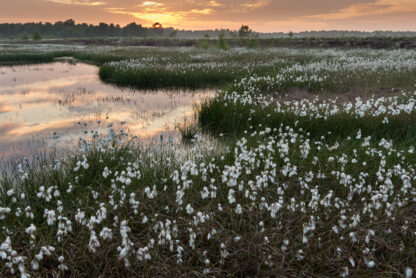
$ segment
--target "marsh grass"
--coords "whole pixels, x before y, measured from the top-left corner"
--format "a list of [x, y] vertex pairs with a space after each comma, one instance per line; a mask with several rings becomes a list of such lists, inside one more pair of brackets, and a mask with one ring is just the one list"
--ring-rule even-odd
[[[124, 86], [138, 88], [191, 88], [222, 87], [230, 84], [235, 80], [239, 79], [247, 75], [251, 71], [256, 74], [262, 75], [274, 72], [275, 65], [271, 66], [263, 66], [261, 62], [273, 56], [269, 53], [239, 52], [230, 53], [213, 49], [203, 50], [199, 49], [195, 49], [189, 52], [176, 52], [169, 51], [165, 52], [159, 51], [140, 53], [133, 52], [124, 56], [117, 53], [102, 57], [88, 54], [77, 54], [76, 57], [83, 61], [90, 60], [99, 62], [100, 68], [99, 73], [101, 80], [120, 86]], [[150, 63], [145, 61], [149, 55], [156, 61]], [[129, 64], [130, 60], [126, 57], [136, 57], [131, 66]], [[139, 65], [143, 62], [147, 66], [142, 66], [137, 68], [134, 66]], [[253, 62], [258, 65], [251, 69]], [[120, 64], [110, 62], [115, 62], [120, 61]], [[192, 64], [192, 68], [187, 66]]]
[[136, 88], [156, 89], [159, 88], [192, 88], [192, 89], [221, 86], [230, 82], [235, 79], [236, 75], [235, 73], [223, 71], [215, 71], [215, 70], [208, 72], [202, 70], [182, 73], [162, 70], [153, 70], [149, 69], [141, 70], [121, 71], [111, 66], [105, 65], [100, 67], [99, 74], [101, 80], [105, 82], [120, 86]]
[[318, 119], [305, 117], [300, 117], [292, 113], [277, 113], [274, 111], [275, 107], [266, 108], [228, 103], [225, 105], [222, 101], [214, 100], [209, 100], [202, 104], [198, 120], [202, 129], [215, 134], [225, 133], [231, 135], [237, 135], [241, 134], [246, 130], [254, 130], [261, 129], [266, 126], [272, 128], [278, 128], [282, 125], [292, 126], [296, 126], [309, 133], [312, 138], [316, 139], [329, 134], [336, 140], [346, 138], [355, 134], [360, 130], [363, 132], [363, 136], [371, 136], [378, 139], [384, 138], [393, 140], [397, 142], [411, 142], [416, 136], [416, 115], [413, 113], [409, 115], [403, 113], [396, 116], [392, 116], [388, 118], [389, 123], [383, 123], [385, 116], [376, 117], [366, 116], [359, 118], [353, 115], [342, 113], [327, 118]]
[[256, 38], [249, 38], [247, 41], [247, 48], [250, 49], [257, 49], [259, 46], [259, 40]]
[[[347, 228], [340, 233], [346, 237], [344, 241], [330, 231], [337, 222], [339, 211], [332, 207], [319, 206], [314, 210], [301, 211], [281, 210], [276, 218], [272, 218], [267, 210], [261, 208], [263, 202], [273, 202], [282, 197], [274, 187], [284, 188], [283, 202], [289, 206], [292, 199], [296, 199], [297, 204], [311, 202], [311, 193], [300, 186], [296, 177], [320, 172], [327, 173], [341, 169], [355, 178], [363, 171], [371, 173], [366, 179], [367, 184], [376, 184], [377, 178], [376, 173], [381, 157], [368, 155], [361, 145], [362, 141], [357, 139], [339, 141], [339, 148], [330, 151], [320, 150], [313, 144], [308, 158], [302, 158], [298, 150], [300, 142], [291, 143], [288, 157], [293, 165], [301, 165], [298, 175], [289, 178], [279, 171], [274, 174], [268, 173], [276, 179], [257, 192], [260, 198], [251, 200], [244, 197], [244, 192], [227, 185], [222, 176], [232, 167], [242, 163], [251, 170], [240, 177], [243, 184], [267, 172], [272, 160], [278, 170], [286, 165], [285, 159], [278, 151], [264, 150], [262, 144], [274, 136], [281, 139], [288, 135], [273, 130], [271, 134], [250, 136], [246, 144], [231, 143], [228, 151], [200, 152], [196, 146], [191, 159], [199, 173], [204, 171], [204, 165], [215, 164], [211, 171], [207, 172], [209, 179], [216, 179], [216, 198], [201, 199], [201, 194], [208, 181], [200, 174], [191, 174], [186, 168], [189, 162], [178, 160], [173, 152], [168, 149], [157, 152], [139, 149], [131, 140], [122, 144], [114, 142], [104, 147], [94, 143], [87, 153], [74, 153], [64, 158], [48, 162], [41, 168], [32, 168], [23, 164], [23, 172], [27, 174], [25, 179], [21, 179], [22, 173], [18, 171], [1, 179], [0, 199], [2, 206], [11, 208], [13, 213], [5, 214], [3, 225], [14, 230], [10, 235], [13, 249], [27, 257], [27, 273], [34, 275], [49, 275], [60, 273], [70, 277], [95, 275], [112, 276], [142, 276], [203, 275], [208, 268], [211, 275], [240, 277], [281, 275], [334, 276], [339, 274], [350, 258], [354, 258], [356, 266], [350, 270], [353, 275], [390, 275], [393, 267], [395, 276], [403, 272], [405, 266], [414, 265], [416, 254], [412, 246], [414, 237], [410, 233], [402, 233], [400, 226], [415, 227], [414, 204], [407, 203], [395, 213], [395, 219], [385, 218], [383, 210], [376, 210], [373, 217], [363, 215], [359, 227]], [[363, 210], [365, 204], [357, 197], [349, 199], [351, 190], [340, 184], [337, 178], [329, 178], [309, 181], [311, 189], [319, 185], [319, 191], [322, 198], [330, 192], [348, 204], [348, 214]], [[129, 268], [125, 266], [126, 261], [119, 258], [123, 233], [119, 232], [120, 222], [127, 219], [129, 227], [128, 238], [135, 250], [147, 245], [151, 239], [156, 240], [149, 252], [151, 259], [140, 262], [134, 254], [128, 255]], [[84, 211], [87, 221], [92, 217], [98, 217], [98, 213], [104, 205], [107, 216], [92, 226], [98, 235], [104, 226], [113, 230], [111, 240], [98, 239], [101, 243], [94, 252], [88, 248], [91, 237], [91, 229], [75, 220], [75, 216], [79, 210]], [[57, 241], [57, 224], [48, 225], [44, 209], [55, 210], [57, 215], [72, 220], [72, 230], [65, 233], [62, 241]], [[366, 248], [365, 238], [367, 229], [373, 229], [377, 232], [371, 239], [371, 247], [378, 250], [370, 255], [378, 264], [375, 268], [369, 269], [362, 258], [362, 250]], [[171, 249], [162, 224], [169, 220], [175, 231], [170, 230], [171, 235], [184, 249], [181, 254], [182, 262], [178, 264], [175, 249]], [[41, 246], [54, 246], [55, 250], [41, 261], [39, 271], [32, 270], [29, 263], [34, 259]], [[330, 158], [343, 155], [360, 158], [367, 165], [360, 168], [353, 164], [344, 165], [336, 160], [333, 164], [324, 163]], [[309, 237], [308, 244], [302, 243], [302, 231], [312, 216], [318, 217], [317, 227]], [[182, 205], [178, 204], [177, 197], [178, 183], [174, 177], [179, 173], [190, 185], [185, 191]], [[267, 156], [267, 162], [261, 159], [252, 164], [237, 159], [246, 148], [251, 154]], [[381, 150], [386, 159], [386, 168], [404, 162], [396, 156], [396, 151], [390, 154]], [[235, 212], [235, 203], [229, 203], [229, 188], [237, 190], [235, 195], [244, 212], [240, 214]], [[128, 168], [133, 168], [140, 172], [140, 176], [131, 176], [131, 181], [126, 184], [120, 177], [127, 177]], [[35, 217], [16, 216], [14, 212], [28, 207]], [[30, 244], [30, 237], [24, 230], [31, 224], [36, 226], [35, 238]], [[353, 245], [347, 238], [353, 230], [357, 235], [359, 241]], [[60, 256], [65, 257], [63, 262], [68, 268], [67, 272], [58, 270]], [[154, 184], [157, 195], [149, 199], [146, 187], [152, 188]], [[211, 217], [200, 222], [196, 212], [207, 213]], [[135, 203], [128, 201], [132, 193], [138, 204], [137, 215], [132, 207]], [[416, 163], [414, 155], [404, 154], [409, 165]], [[2, 264], [0, 274], [6, 276], [10, 275], [9, 269]], [[186, 213], [186, 204], [192, 205], [195, 213]], [[193, 248], [189, 235], [195, 232], [196, 238]], [[51, 198], [39, 197], [40, 192], [49, 192]], [[395, 150], [406, 150], [406, 145], [395, 145]], [[364, 192], [359, 196], [366, 200], [372, 196]], [[408, 196], [397, 188], [394, 194]], [[303, 249], [303, 259], [299, 259], [298, 249]], [[87, 161], [88, 167], [78, 166], [81, 161]], [[391, 227], [392, 233], [386, 234], [381, 231]], [[228, 255], [223, 259], [221, 250], [227, 250]], [[286, 250], [281, 249], [287, 239], [289, 243]], [[318, 158], [319, 164], [313, 164], [313, 156]], [[57, 202], [63, 209], [61, 213], [57, 209]], [[148, 219], [145, 224], [142, 220], [145, 215]], [[107, 170], [109, 178], [102, 176]]]
[[53, 62], [55, 58], [66, 56], [70, 56], [74, 53], [65, 51], [46, 53], [26, 53], [18, 51], [16, 52], [0, 53], [0, 65], [20, 65], [24, 64], [43, 63], [48, 63]]
[[[11, 174], [6, 172], [0, 182], [1, 250], [5, 255], [0, 264], [0, 276], [12, 276], [9, 261], [23, 255], [25, 271], [34, 276], [156, 276], [292, 277], [296, 276], [325, 277], [343, 276], [368, 277], [403, 276], [407, 268], [416, 266], [415, 232], [416, 192], [414, 188], [416, 158], [414, 154], [414, 140], [416, 136], [416, 112], [403, 113], [411, 104], [406, 96], [392, 101], [405, 104], [401, 114], [359, 117], [355, 114], [334, 113], [325, 118], [296, 114], [300, 104], [292, 101], [287, 110], [278, 110], [277, 100], [290, 100], [290, 91], [301, 88], [311, 93], [324, 93], [331, 96], [363, 86], [376, 91], [385, 86], [397, 84], [399, 89], [413, 87], [413, 71], [403, 73], [387, 72], [385, 81], [375, 82], [378, 72], [366, 74], [359, 72], [351, 77], [333, 74], [324, 82], [302, 85], [291, 78], [279, 84], [279, 91], [273, 91], [264, 84], [225, 84], [223, 91], [203, 104], [198, 115], [199, 128], [221, 138], [225, 133], [225, 148], [205, 148], [195, 125], [185, 125], [179, 128], [184, 137], [195, 139], [190, 151], [185, 155], [175, 148], [142, 149], [133, 139], [107, 138], [92, 140], [87, 152], [76, 151], [64, 157], [49, 160], [35, 168], [22, 162]], [[127, 86], [200, 86], [225, 82], [245, 72], [246, 76], [277, 74], [285, 67], [326, 58], [306, 54], [254, 52], [235, 53], [231, 51], [214, 53], [243, 65], [252, 64], [256, 66], [230, 73], [198, 71], [180, 73], [148, 69], [133, 71], [119, 71], [114, 67], [104, 64], [100, 71], [101, 79]], [[81, 59], [105, 63], [137, 54], [139, 53], [83, 54]], [[43, 246], [54, 246], [54, 251], [39, 262], [39, 271], [30, 267]], [[111, 229], [112, 239], [105, 239], [99, 235], [105, 227]], [[197, 62], [206, 61], [207, 51], [193, 57]], [[176, 53], [177, 59], [191, 59], [190, 53]], [[48, 211], [54, 211], [55, 220], [48, 224]], [[169, 56], [172, 52], [158, 52], [158, 58]], [[27, 229], [32, 223], [38, 229], [31, 234]], [[269, 59], [277, 55], [279, 62], [268, 64]], [[15, 274], [19, 272], [17, 263], [12, 265]], [[385, 105], [375, 101], [375, 109]], [[65, 271], [59, 269], [63, 264], [69, 268]], [[86, 216], [80, 220], [81, 211]]]
[[218, 41], [217, 45], [218, 49], [223, 50], [228, 50], [230, 47], [225, 38], [225, 34], [224, 33], [220, 33], [218, 39]]
[[200, 129], [197, 123], [195, 122], [191, 123], [187, 121], [183, 121], [185, 122], [176, 125], [176, 129], [180, 132], [181, 136], [183, 142], [188, 143], [192, 141], [199, 132], [200, 134]]
[[212, 42], [210, 45], [210, 41], [207, 37], [207, 39], [200, 39], [198, 42], [197, 47], [202, 49], [207, 50], [211, 47], [212, 47]]

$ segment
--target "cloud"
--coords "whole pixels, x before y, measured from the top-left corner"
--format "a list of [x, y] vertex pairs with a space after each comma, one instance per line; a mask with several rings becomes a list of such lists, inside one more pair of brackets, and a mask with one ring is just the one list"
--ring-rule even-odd
[[210, 15], [213, 11], [212, 4], [217, 8], [220, 4], [214, 1], [208, 2], [206, 8], [202, 5], [194, 5], [184, 6], [180, 4], [172, 4], [172, 2], [162, 1], [157, 2], [151, 1], [144, 1], [135, 8], [125, 8], [111, 7], [107, 9], [109, 12], [117, 14], [125, 14], [133, 16], [138, 19], [144, 21], [148, 24], [151, 24], [155, 22], [162, 22], [166, 26], [179, 24], [184, 21], [189, 21], [197, 18], [202, 15]]
[[270, 1], [268, 1], [260, 0], [262, 1], [258, 1], [254, 3], [251, 3], [241, 4], [242, 7], [249, 8], [253, 9], [267, 6], [269, 5]]
[[16, 125], [22, 125], [20, 124], [13, 123], [7, 122], [0, 122], [0, 134], [2, 135], [6, 135], [8, 136], [10, 131], [12, 131], [15, 127], [16, 129]]
[[[107, 6], [110, 2], [107, 0], [98, 0], [106, 5], [93, 6], [89, 5], [82, 5], [60, 3], [43, 0], [15, 0], [11, 1], [0, 1], [0, 22], [40, 22], [52, 22], [65, 20], [71, 18], [78, 22], [84, 22], [96, 24], [100, 22], [110, 22], [119, 23], [123, 25], [136, 20], [133, 16], [125, 15], [123, 17], [115, 15], [105, 10]], [[119, 2], [123, 4], [123, 0]]]
[[410, 0], [279, 0], [183, 0], [179, 1], [165, 0], [16, 0], [12, 1], [0, 1], [0, 21], [56, 21], [72, 18], [77, 22], [86, 22], [96, 24], [100, 22], [113, 22], [121, 25], [125, 25], [133, 21], [148, 26], [157, 21], [166, 26], [189, 29], [204, 29], [227, 28], [236, 29], [243, 24], [247, 24], [256, 31], [293, 31], [317, 29], [338, 29], [357, 28], [362, 30], [381, 29], [379, 28], [401, 30], [415, 28], [414, 12], [416, 11], [416, 0]]
[[313, 15], [304, 17], [306, 18], [315, 19], [335, 20], [352, 18], [363, 17], [378, 15], [382, 16], [383, 15], [392, 13], [403, 12], [416, 11], [416, 2], [407, 0], [380, 0], [373, 3], [369, 3], [352, 5], [348, 7], [332, 13], [320, 14]]
[[216, 1], [209, 1], [208, 4], [210, 7], [221, 7], [224, 5], [220, 3], [219, 3]]
[[185, 19], [190, 20], [199, 16], [197, 15], [207, 15], [211, 13], [213, 9], [203, 9], [199, 10], [197, 9], [193, 9], [189, 11], [179, 11], [175, 12], [163, 11], [159, 12], [154, 10], [149, 10], [149, 9], [144, 12], [134, 12], [123, 10], [109, 9], [114, 13], [131, 15], [138, 19], [143, 20], [147, 23], [161, 22], [166, 25], [173, 25], [180, 24], [181, 21]]
[[106, 5], [106, 2], [96, 1], [91, 1], [83, 0], [85, 1], [79, 0], [81, 1], [71, 0], [47, 0], [47, 1], [55, 3], [70, 5], [74, 5], [89, 6], [99, 6]]
[[143, 2], [141, 6], [146, 7], [150, 7], [148, 6], [154, 7], [158, 7], [163, 6], [163, 4], [150, 1], [146, 1], [144, 2]]
[[9, 106], [5, 103], [4, 102], [0, 102], [0, 114], [10, 112], [14, 111], [13, 110], [13, 108]]

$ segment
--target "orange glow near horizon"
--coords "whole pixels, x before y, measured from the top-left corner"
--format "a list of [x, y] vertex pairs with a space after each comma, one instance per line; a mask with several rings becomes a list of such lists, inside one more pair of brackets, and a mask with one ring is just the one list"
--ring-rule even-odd
[[8, 3], [0, 3], [0, 22], [16, 22], [47, 21], [52, 22], [72, 18], [77, 22], [96, 24], [103, 22], [119, 24], [123, 26], [133, 21], [149, 28], [156, 22], [160, 22], [164, 27], [172, 27], [180, 29], [198, 30], [224, 28], [237, 29], [243, 24], [249, 25], [253, 30], [261, 32], [279, 32], [313, 30], [360, 30], [364, 31], [381, 30], [392, 30], [403, 31], [416, 29], [416, 0], [351, 0], [345, 1], [323, 0], [300, 0], [296, 1], [282, 0], [186, 0], [182, 1], [154, 0], [64, 0], [16, 0]]

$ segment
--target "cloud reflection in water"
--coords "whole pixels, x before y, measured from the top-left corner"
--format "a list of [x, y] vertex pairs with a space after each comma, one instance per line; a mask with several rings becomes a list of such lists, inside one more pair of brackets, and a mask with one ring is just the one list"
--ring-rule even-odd
[[[0, 152], [5, 156], [13, 155], [16, 151], [16, 146], [25, 146], [28, 141], [41, 140], [47, 143], [57, 143], [52, 138], [54, 130], [60, 135], [59, 144], [65, 144], [76, 141], [82, 131], [77, 122], [95, 122], [109, 116], [109, 120], [116, 125], [123, 121], [127, 122], [129, 133], [137, 135], [142, 138], [152, 137], [162, 132], [167, 132], [173, 129], [175, 124], [181, 121], [183, 117], [192, 115], [194, 108], [194, 104], [212, 95], [213, 91], [136, 91], [117, 88], [100, 82], [97, 74], [98, 68], [94, 66], [83, 64], [54, 63], [50, 64], [9, 67], [0, 67], [0, 132]], [[25, 147], [20, 147], [20, 152], [26, 152]]]

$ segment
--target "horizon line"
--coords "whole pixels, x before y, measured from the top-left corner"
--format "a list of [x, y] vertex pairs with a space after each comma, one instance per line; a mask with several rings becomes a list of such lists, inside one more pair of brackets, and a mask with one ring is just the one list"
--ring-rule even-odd
[[[305, 30], [307, 29], [299, 31], [272, 31], [266, 32], [251, 30], [255, 33], [263, 34], [284, 33], [293, 33], [320, 32], [355, 32], [368, 33], [383, 32], [406, 33], [411, 33], [416, 32], [416, 29], [414, 30], [375, 29], [371, 30], [345, 29], [315, 29]], [[100, 23], [117, 26], [123, 28], [130, 24], [134, 23], [139, 26], [143, 28], [147, 28], [151, 29], [152, 25], [146, 26], [144, 24], [133, 21], [129, 23], [125, 24], [121, 24], [112, 22], [99, 22], [93, 23], [77, 21], [74, 20], [75, 25], [79, 25], [86, 24], [88, 25], [99, 26]], [[168, 26], [161, 29], [172, 29], [182, 31], [194, 32], [215, 31], [222, 31], [220, 30], [230, 31], [234, 32], [240, 30], [229, 27], [225, 28], [223, 27], [219, 27], [211, 29], [186, 29], [172, 26]], [[59, 22], [63, 22], [74, 19], [69, 18], [65, 20], [51, 21], [10, 21], [1, 21], [0, 19], [0, 24], [32, 24], [30, 23], [39, 24], [44, 24], [48, 23], [55, 24]], [[163, 25], [163, 21], [161, 24]]]

